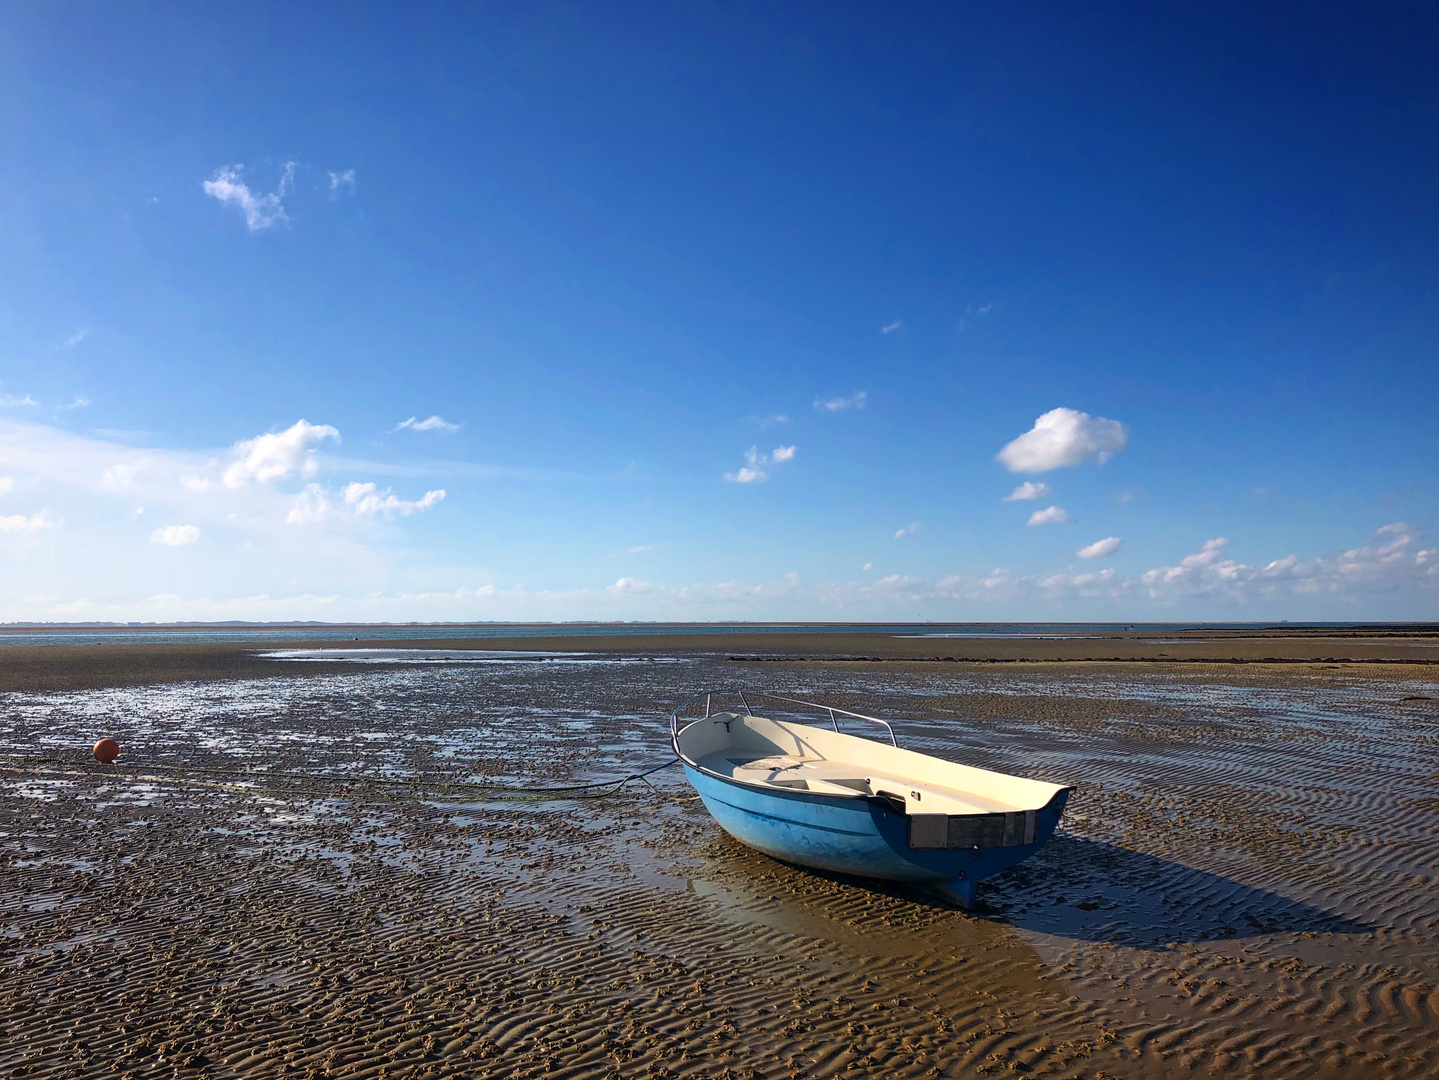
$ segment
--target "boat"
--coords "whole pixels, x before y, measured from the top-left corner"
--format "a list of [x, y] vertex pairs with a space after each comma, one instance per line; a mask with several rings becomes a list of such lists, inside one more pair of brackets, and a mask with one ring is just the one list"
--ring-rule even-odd
[[[978, 882], [1023, 862], [1051, 838], [1073, 788], [963, 765], [899, 747], [892, 725], [883, 719], [800, 699], [752, 691], [706, 692], [689, 697], [670, 716], [671, 742], [687, 778], [717, 823], [739, 842], [787, 863], [861, 878], [911, 883], [965, 908], [975, 905]], [[881, 726], [889, 741], [845, 733], [839, 721]]]

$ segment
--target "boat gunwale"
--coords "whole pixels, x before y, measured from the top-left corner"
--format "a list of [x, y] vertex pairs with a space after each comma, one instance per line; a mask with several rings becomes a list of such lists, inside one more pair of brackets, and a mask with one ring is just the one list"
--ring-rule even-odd
[[[710, 718], [708, 703], [705, 716], [692, 719], [680, 727], [679, 712], [702, 697], [711, 697], [717, 694], [737, 694], [745, 705], [746, 715], [735, 714], [738, 719], [755, 718], [782, 725], [789, 722], [758, 716], [751, 711], [744, 691], [701, 691], [682, 702], [671, 713], [671, 740], [673, 750], [682, 763], [703, 775], [749, 790], [800, 801], [863, 801], [869, 803], [877, 801], [893, 806], [892, 798], [881, 793], [865, 794], [859, 791], [852, 794], [781, 787], [762, 780], [747, 780], [710, 769], [691, 757], [680, 747], [679, 736], [694, 725]], [[835, 713], [884, 725], [889, 732], [894, 746], [899, 749], [892, 725], [881, 719], [805, 700], [759, 691], [748, 691], [757, 697], [803, 705], [829, 713], [832, 721]], [[1069, 794], [1075, 790], [1075, 785], [1053, 785], [1058, 788], [1045, 803], [1046, 808], [1062, 793]], [[861, 739], [865, 738], [839, 731], [836, 723], [834, 733], [848, 738]], [[961, 764], [931, 755], [922, 755], [945, 764]], [[981, 816], [989, 812], [977, 811], [971, 813], [947, 816]], [[1030, 779], [1007, 773], [998, 773], [1011, 779], [1025, 780]], [[800, 723], [802, 727], [817, 726]], [[908, 816], [902, 808], [899, 812]]]

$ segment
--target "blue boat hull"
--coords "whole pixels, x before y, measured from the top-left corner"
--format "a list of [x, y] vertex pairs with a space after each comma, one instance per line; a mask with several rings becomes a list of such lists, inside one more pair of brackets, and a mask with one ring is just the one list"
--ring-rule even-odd
[[801, 791], [764, 790], [698, 770], [686, 763], [685, 774], [718, 824], [740, 842], [780, 860], [802, 866], [861, 877], [915, 883], [966, 906], [974, 904], [977, 883], [1024, 861], [1049, 839], [1063, 814], [1069, 790], [1061, 790], [1046, 806], [1035, 812], [1032, 842], [1002, 846], [919, 850], [910, 848], [908, 816], [881, 797], [844, 797]]

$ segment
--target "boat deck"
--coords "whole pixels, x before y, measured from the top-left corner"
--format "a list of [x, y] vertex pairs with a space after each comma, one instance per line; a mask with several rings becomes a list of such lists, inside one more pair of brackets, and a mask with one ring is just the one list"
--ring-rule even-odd
[[887, 795], [904, 800], [906, 814], [988, 814], [1014, 811], [1017, 807], [972, 793], [957, 791], [896, 776], [859, 764], [820, 757], [748, 754], [732, 747], [701, 757], [698, 762], [704, 769], [745, 784], [836, 795]]

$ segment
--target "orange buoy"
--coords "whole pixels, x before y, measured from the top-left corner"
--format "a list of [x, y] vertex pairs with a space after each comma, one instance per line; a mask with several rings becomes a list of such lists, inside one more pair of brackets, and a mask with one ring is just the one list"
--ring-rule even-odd
[[120, 753], [120, 746], [116, 740], [107, 737], [100, 740], [93, 746], [93, 755], [100, 762], [106, 764], [113, 763]]

